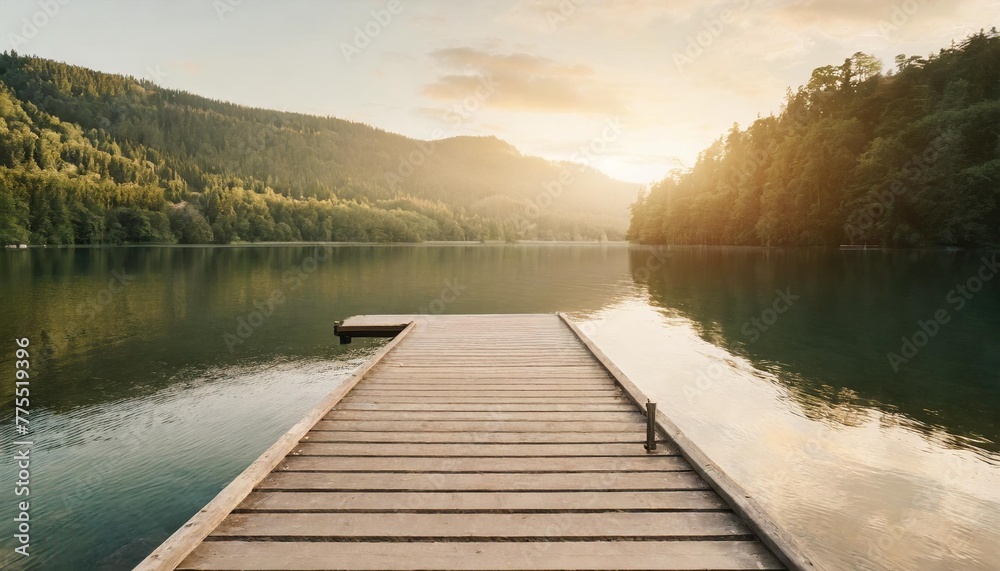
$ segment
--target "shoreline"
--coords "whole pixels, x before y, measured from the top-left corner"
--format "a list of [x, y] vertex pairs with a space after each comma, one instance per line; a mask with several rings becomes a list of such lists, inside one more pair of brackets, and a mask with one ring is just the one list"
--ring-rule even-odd
[[510, 242], [499, 240], [483, 241], [435, 241], [413, 242], [320, 242], [304, 241], [282, 242], [243, 242], [224, 244], [135, 243], [121, 244], [5, 245], [1, 251], [18, 251], [48, 249], [78, 249], [151, 248], [233, 248], [326, 246], [331, 247], [429, 247], [452, 246], [603, 246], [629, 247], [640, 249], [668, 249], [689, 250], [694, 249], [715, 250], [730, 249], [772, 251], [790, 251], [811, 250], [862, 253], [870, 252], [889, 253], [912, 252], [968, 252], [1000, 250], [1000, 245], [968, 247], [947, 246], [905, 247], [878, 247], [808, 246], [710, 245], [686, 244], [644, 244], [625, 241], [563, 240], [559, 241], [529, 240]]

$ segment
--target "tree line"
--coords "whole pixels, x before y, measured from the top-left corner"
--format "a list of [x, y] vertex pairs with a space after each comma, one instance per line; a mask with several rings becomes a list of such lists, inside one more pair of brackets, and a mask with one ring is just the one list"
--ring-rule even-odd
[[702, 152], [691, 170], [677, 171], [653, 186], [633, 204], [628, 239], [647, 244], [753, 245], [774, 246], [860, 244], [894, 247], [952, 246], [971, 247], [1000, 244], [1000, 37], [994, 27], [928, 57], [897, 55], [894, 69], [885, 72], [878, 58], [858, 52], [838, 66], [825, 66], [814, 70], [807, 84], [787, 93], [781, 113], [758, 119], [743, 131], [737, 125]]
[[627, 206], [634, 197], [633, 187], [590, 169], [580, 169], [571, 188], [549, 208], [532, 209], [533, 200], [564, 167], [522, 154], [496, 138], [457, 138], [424, 143], [346, 120], [249, 108], [162, 88], [147, 81], [7, 52], [0, 54], [0, 243], [71, 244], [156, 242], [223, 243], [246, 241], [381, 241], [564, 239], [622, 239], [627, 223]]

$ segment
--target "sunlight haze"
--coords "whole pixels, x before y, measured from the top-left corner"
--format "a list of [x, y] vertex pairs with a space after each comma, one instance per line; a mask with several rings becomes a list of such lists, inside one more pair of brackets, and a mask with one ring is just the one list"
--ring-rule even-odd
[[[466, 135], [496, 135], [526, 154], [587, 163], [619, 179], [645, 183], [656, 181], [676, 167], [691, 167], [698, 153], [737, 122], [744, 127], [758, 116], [779, 111], [786, 89], [805, 84], [813, 67], [838, 64], [858, 50], [877, 55], [889, 70], [897, 53], [926, 56], [1000, 18], [1000, 3], [992, 0], [920, 1], [796, 1], [734, 0], [730, 2], [557, 0], [388, 2], [203, 0], [162, 3], [101, 1], [54, 1], [40, 34], [24, 28], [44, 3], [28, 0], [4, 0], [0, 2], [0, 38], [4, 48], [114, 73], [129, 74], [164, 86], [245, 105], [350, 119], [421, 140]], [[609, 119], [621, 122], [621, 136], [596, 143]], [[478, 87], [488, 80], [496, 87], [492, 93]]]

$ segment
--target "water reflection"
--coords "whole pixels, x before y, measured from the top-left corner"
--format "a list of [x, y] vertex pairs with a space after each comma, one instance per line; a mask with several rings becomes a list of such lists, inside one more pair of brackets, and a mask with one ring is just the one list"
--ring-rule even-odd
[[[13, 555], [11, 541], [5, 537], [0, 569], [75, 569], [118, 570], [131, 568], [192, 515], [343, 379], [375, 349], [365, 342], [336, 361], [279, 362], [264, 366], [179, 371], [169, 379], [170, 386], [154, 393], [93, 406], [80, 406], [68, 413], [53, 413], [40, 407], [32, 412], [31, 489], [32, 540], [30, 560]], [[0, 509], [2, 521], [13, 521], [14, 496], [8, 492]], [[14, 481], [14, 465], [6, 462], [0, 465], [0, 481]]]
[[[41, 402], [48, 408], [58, 410], [127, 397], [169, 386], [174, 372], [189, 367], [265, 364], [277, 359], [328, 358], [337, 354], [338, 347], [331, 343], [333, 320], [356, 314], [443, 312], [451, 313], [544, 312], [597, 308], [616, 298], [622, 280], [627, 278], [627, 249], [622, 245], [517, 247], [497, 246], [329, 246], [58, 249], [0, 252], [0, 297], [6, 318], [0, 324], [0, 337], [30, 337], [39, 351], [34, 366], [45, 374], [50, 391]], [[258, 324], [255, 315], [277, 294], [283, 299], [244, 340], [240, 323]], [[462, 288], [456, 299], [445, 306], [434, 304], [448, 284]], [[0, 386], [1, 411], [8, 413], [12, 387]], [[0, 369], [12, 365], [10, 352], [1, 352]]]
[[[788, 252], [681, 248], [658, 254], [662, 267], [650, 262], [653, 251], [632, 249], [629, 262], [637, 283], [632, 300], [599, 311], [580, 313], [604, 350], [721, 466], [751, 491], [785, 527], [794, 531], [814, 558], [835, 569], [996, 569], [1000, 564], [1000, 454], [996, 454], [998, 389], [995, 355], [984, 348], [996, 345], [998, 311], [996, 295], [985, 289], [910, 365], [894, 375], [884, 355], [910, 326], [942, 303], [947, 292], [977, 268], [977, 258], [950, 253], [942, 260], [925, 254], [878, 260], [846, 258], [838, 252]], [[743, 326], [774, 302], [776, 289], [790, 289], [800, 297], [754, 341]], [[892, 296], [877, 301], [862, 289], [868, 279], [890, 280]]]
[[[823, 415], [829, 405], [852, 404], [898, 412], [916, 421], [913, 426], [932, 431], [938, 427], [957, 437], [956, 444], [973, 444], [992, 451], [1000, 451], [1000, 350], [1000, 284], [989, 283], [960, 310], [946, 300], [949, 292], [975, 275], [982, 264], [982, 254], [960, 252], [842, 252], [823, 250], [785, 250], [672, 248], [657, 272], [635, 272], [637, 282], [646, 287], [651, 303], [688, 318], [704, 338], [750, 360], [756, 368], [775, 373], [774, 377], [789, 385], [807, 412]], [[900, 353], [901, 337], [912, 335], [941, 308], [948, 308], [950, 319], [918, 354], [895, 373], [886, 353]], [[768, 326], [765, 313], [788, 293], [798, 298]], [[635, 249], [629, 253], [632, 269], [648, 267], [651, 251]]]
[[[0, 252], [0, 338], [31, 337], [38, 380], [33, 387], [39, 508], [37, 568], [129, 568], [198, 509], [378, 344], [360, 339], [349, 347], [335, 344], [332, 321], [359, 313], [502, 313], [567, 311], [588, 322], [599, 344], [700, 445], [806, 543], [807, 551], [833, 568], [908, 569], [1000, 568], [1000, 377], [1000, 302], [993, 282], [976, 294], [911, 361], [894, 373], [885, 355], [939, 307], [948, 307], [947, 293], [977, 271], [979, 256], [962, 253], [895, 253], [676, 248], [662, 250], [614, 245], [327, 246], [57, 249]], [[1, 384], [0, 422], [8, 442], [13, 386]], [[0, 520], [10, 521], [11, 491], [0, 493]], [[770, 319], [779, 290], [794, 296]], [[11, 351], [0, 350], [0, 371], [12, 371]], [[0, 481], [10, 481], [10, 463], [0, 464]], [[446, 286], [460, 291], [443, 302]], [[11, 551], [10, 539], [0, 539], [5, 554]], [[252, 330], [240, 337], [241, 320]]]

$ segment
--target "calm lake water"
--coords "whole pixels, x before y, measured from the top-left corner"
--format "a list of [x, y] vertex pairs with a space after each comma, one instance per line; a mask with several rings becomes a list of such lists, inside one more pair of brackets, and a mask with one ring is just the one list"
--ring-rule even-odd
[[[707, 453], [760, 500], [816, 560], [839, 569], [999, 569], [1000, 556], [1000, 279], [982, 282], [995, 269], [980, 253], [671, 248], [655, 249], [614, 245], [533, 245], [161, 247], [0, 251], [0, 446], [5, 459], [0, 465], [0, 567], [7, 569], [129, 569], [191, 516], [383, 342], [371, 339], [340, 347], [331, 329], [334, 320], [361, 313], [475, 313], [570, 312], [597, 342]], [[14, 557], [13, 429], [14, 338], [31, 339], [31, 557]]]

